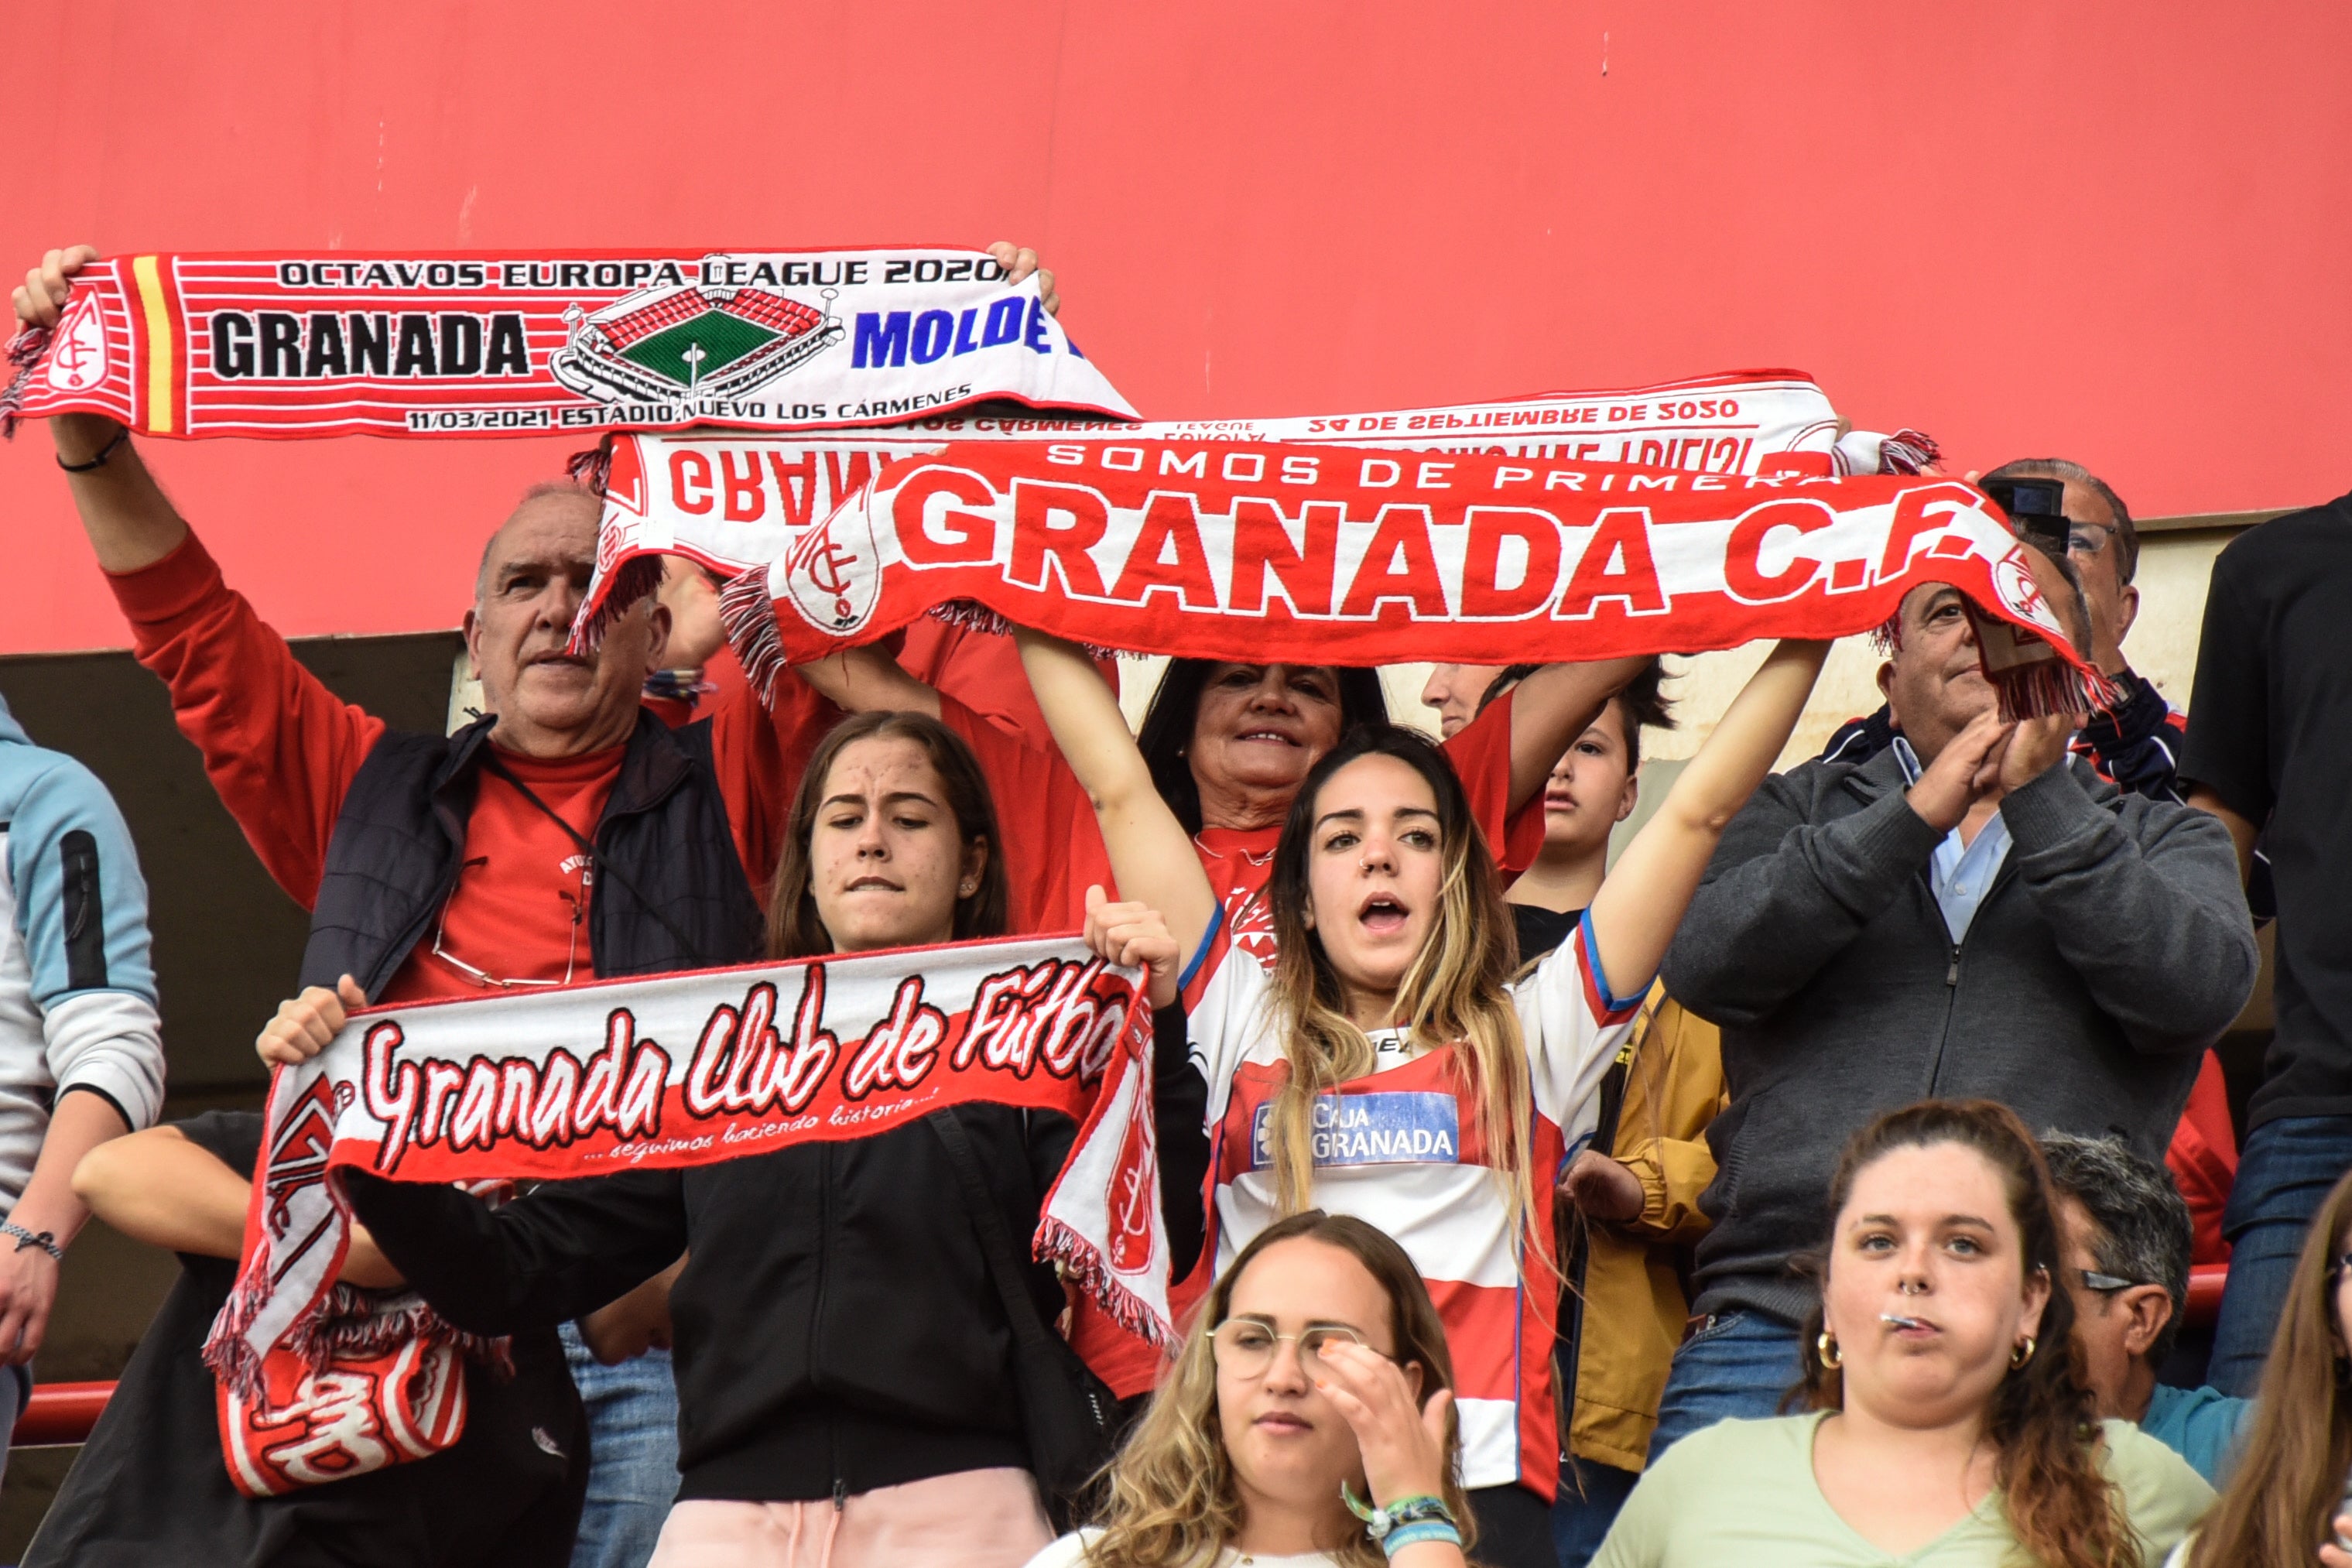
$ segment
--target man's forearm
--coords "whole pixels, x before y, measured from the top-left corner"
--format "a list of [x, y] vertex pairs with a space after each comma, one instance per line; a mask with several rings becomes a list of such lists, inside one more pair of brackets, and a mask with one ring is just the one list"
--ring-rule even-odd
[[66, 475], [69, 489], [101, 569], [117, 574], [137, 571], [168, 556], [187, 537], [188, 527], [161, 490], [130, 439], [114, 445], [123, 427], [114, 421], [91, 415], [63, 415], [47, 420], [60, 464], [80, 467], [107, 455], [99, 466]]

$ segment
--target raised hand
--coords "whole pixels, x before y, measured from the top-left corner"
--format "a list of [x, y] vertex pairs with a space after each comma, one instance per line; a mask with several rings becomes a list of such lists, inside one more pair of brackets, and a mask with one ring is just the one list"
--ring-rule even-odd
[[54, 328], [70, 294], [71, 279], [84, 266], [100, 258], [96, 249], [85, 245], [47, 251], [41, 263], [28, 271], [25, 284], [14, 290], [12, 305], [22, 327]]
[[1951, 739], [1906, 794], [1910, 805], [1928, 826], [1947, 833], [1958, 826], [1972, 805], [1999, 785], [2003, 757], [2013, 727], [2001, 721], [1996, 711], [1988, 709]]
[[299, 1065], [320, 1053], [345, 1026], [349, 1011], [366, 1006], [366, 997], [352, 975], [344, 974], [334, 990], [318, 986], [308, 987], [299, 995], [281, 1004], [276, 1016], [257, 1038], [256, 1049], [262, 1061], [270, 1064]]
[[1175, 1003], [1184, 953], [1159, 911], [1140, 902], [1108, 902], [1100, 885], [1089, 885], [1087, 893], [1087, 910], [1084, 939], [1090, 949], [1107, 960], [1123, 966], [1146, 968], [1150, 1001], [1155, 1010]]
[[1359, 1343], [1341, 1341], [1326, 1345], [1312, 1369], [1316, 1387], [1347, 1420], [1357, 1440], [1372, 1503], [1381, 1506], [1411, 1496], [1444, 1496], [1445, 1439], [1453, 1394], [1443, 1389], [1419, 1403], [1402, 1366]]
[[1006, 270], [1008, 283], [1017, 284], [1034, 273], [1038, 276], [1043, 308], [1048, 315], [1057, 315], [1060, 302], [1054, 272], [1041, 268], [1038, 253], [1033, 248], [1016, 246], [1008, 241], [997, 241], [987, 247], [988, 253]]

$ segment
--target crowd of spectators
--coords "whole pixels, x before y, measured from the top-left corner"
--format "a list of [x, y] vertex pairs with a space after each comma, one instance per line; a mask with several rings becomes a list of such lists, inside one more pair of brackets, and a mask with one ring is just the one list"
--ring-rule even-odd
[[[117, 425], [77, 415], [50, 420], [58, 463], [133, 644], [264, 867], [312, 916], [307, 950], [257, 1048], [273, 1065], [314, 1056], [361, 1006], [1067, 929], [1149, 976], [1162, 1203], [1185, 1338], [1172, 1361], [1082, 1310], [1053, 1270], [999, 1247], [1030, 1233], [1077, 1130], [1060, 1115], [971, 1104], [868, 1138], [492, 1194], [349, 1176], [356, 1227], [337, 1289], [429, 1306], [464, 1337], [468, 1421], [453, 1447], [266, 1498], [230, 1484], [202, 1340], [231, 1293], [264, 1127], [257, 1111], [170, 1121], [136, 851], [95, 777], [0, 720], [0, 1415], [22, 1406], [66, 1247], [92, 1212], [184, 1266], [30, 1549], [27, 1564], [569, 1563], [583, 1568], [1496, 1564], [2351, 1564], [2352, 1370], [2352, 939], [2347, 936], [2352, 498], [2259, 525], [2220, 555], [2186, 720], [2127, 661], [2140, 539], [2116, 489], [2073, 461], [2027, 458], [1985, 476], [2063, 485], [2068, 559], [2114, 703], [2087, 721], [2001, 720], [1958, 590], [1917, 587], [1881, 631], [1883, 706], [1776, 774], [1827, 647], [1777, 647], [1639, 820], [1643, 740], [1673, 725], [1661, 661], [1435, 668], [1423, 694], [1443, 743], [1393, 723], [1373, 671], [1180, 659], [1131, 732], [1111, 665], [1041, 635], [948, 629], [802, 668], [762, 694], [730, 668], [710, 578], [682, 559], [585, 654], [566, 640], [596, 561], [597, 498], [565, 481], [535, 487], [487, 539], [464, 626], [483, 715], [445, 735], [401, 733], [327, 691], [228, 582]], [[2276, 923], [2275, 1027], [2226, 1195], [2205, 1179], [2183, 1110], [2219, 1079], [2209, 1054], [2258, 984], [2257, 906]], [[1073, 1384], [1120, 1402], [1081, 1465], [1044, 1439], [1024, 1345], [1045, 1340]], [[1330, 1103], [1452, 1129], [1430, 1160], [1323, 1159], [1310, 1130]], [[2208, 1363], [2183, 1342], [2193, 1262], [2226, 1251], [2230, 1277]], [[22, 321], [54, 322], [79, 262], [54, 252], [16, 294]]]

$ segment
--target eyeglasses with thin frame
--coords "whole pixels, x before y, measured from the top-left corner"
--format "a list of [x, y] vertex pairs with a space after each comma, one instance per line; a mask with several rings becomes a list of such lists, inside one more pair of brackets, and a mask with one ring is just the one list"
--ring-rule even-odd
[[1286, 1340], [1295, 1343], [1302, 1362], [1320, 1362], [1325, 1349], [1341, 1342], [1371, 1349], [1356, 1331], [1339, 1325], [1313, 1325], [1295, 1334], [1278, 1334], [1266, 1323], [1252, 1319], [1231, 1319], [1218, 1327], [1210, 1337], [1218, 1370], [1242, 1379], [1261, 1375], [1272, 1363], [1278, 1344]]
[[[557, 980], [495, 976], [448, 952], [446, 946], [446, 929], [449, 900], [445, 901], [436, 922], [432, 955], [481, 986], [497, 989], [562, 987], [572, 983], [575, 970], [579, 931], [584, 921], [584, 905], [570, 889], [559, 889], [559, 894], [571, 907], [566, 966], [562, 977]], [[466, 868], [487, 863], [483, 858], [466, 861], [460, 868], [460, 876]]]
[[2118, 525], [2080, 522], [2070, 520], [2068, 525], [2068, 553], [2073, 556], [2095, 556], [2105, 551], [2119, 531]]

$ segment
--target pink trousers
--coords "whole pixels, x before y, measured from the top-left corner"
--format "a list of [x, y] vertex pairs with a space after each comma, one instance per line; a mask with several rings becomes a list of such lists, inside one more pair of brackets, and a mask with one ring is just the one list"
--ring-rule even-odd
[[647, 1568], [1019, 1568], [1054, 1538], [1033, 1479], [1021, 1468], [998, 1468], [960, 1472], [851, 1495], [838, 1510], [830, 1500], [785, 1503], [687, 1500], [673, 1504]]

